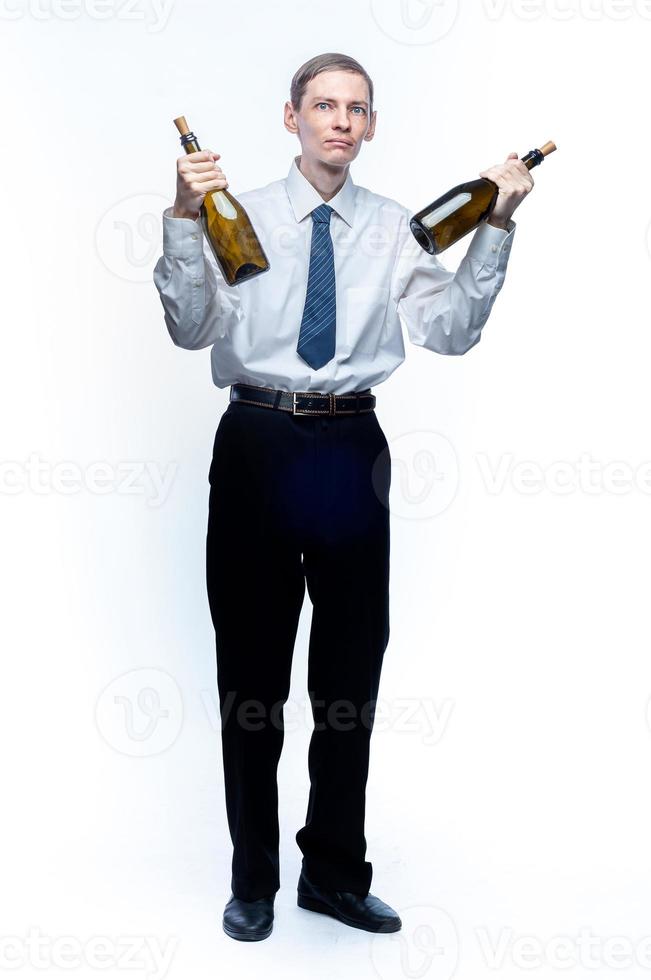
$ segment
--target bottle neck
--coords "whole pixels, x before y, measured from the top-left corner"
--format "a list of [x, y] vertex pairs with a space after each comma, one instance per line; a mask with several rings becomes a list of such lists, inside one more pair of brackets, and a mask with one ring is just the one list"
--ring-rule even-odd
[[533, 149], [528, 152], [521, 160], [529, 170], [543, 162], [545, 158], [539, 149]]
[[180, 138], [181, 144], [186, 153], [190, 153], [201, 150], [197, 139], [193, 132], [189, 132]]

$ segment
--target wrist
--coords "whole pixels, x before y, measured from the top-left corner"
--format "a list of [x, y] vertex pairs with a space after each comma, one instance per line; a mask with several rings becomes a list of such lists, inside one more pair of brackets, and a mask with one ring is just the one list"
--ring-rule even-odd
[[199, 216], [199, 212], [191, 212], [179, 207], [174, 204], [172, 212], [172, 216], [176, 218], [187, 218], [191, 220], [196, 220]]
[[490, 217], [487, 219], [487, 223], [493, 226], [502, 230], [508, 230], [508, 221]]

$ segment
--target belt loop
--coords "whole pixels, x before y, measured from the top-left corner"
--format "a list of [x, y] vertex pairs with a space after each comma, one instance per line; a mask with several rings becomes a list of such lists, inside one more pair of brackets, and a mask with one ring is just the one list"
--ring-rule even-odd
[[360, 396], [358, 392], [355, 393], [356, 401], [356, 414], [359, 414], [360, 408], [359, 409], [360, 400]]
[[279, 403], [282, 395], [282, 391], [283, 390], [279, 389], [276, 392], [274, 402], [274, 406], [273, 404], [274, 409], [277, 409]]

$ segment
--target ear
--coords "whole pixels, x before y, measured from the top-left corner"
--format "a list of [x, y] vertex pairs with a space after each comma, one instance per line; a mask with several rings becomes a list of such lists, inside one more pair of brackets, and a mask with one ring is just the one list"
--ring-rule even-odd
[[284, 123], [287, 130], [295, 135], [298, 131], [298, 127], [294, 110], [291, 101], [286, 101], [284, 108]]
[[374, 110], [371, 115], [371, 119], [368, 130], [364, 138], [366, 140], [370, 141], [374, 137], [375, 133], [376, 122], [377, 114], [377, 110]]

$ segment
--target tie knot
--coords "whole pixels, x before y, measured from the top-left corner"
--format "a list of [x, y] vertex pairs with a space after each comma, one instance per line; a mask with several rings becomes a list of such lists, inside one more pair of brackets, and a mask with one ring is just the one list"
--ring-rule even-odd
[[329, 224], [331, 215], [333, 210], [330, 206], [324, 203], [313, 210], [312, 215], [313, 222]]

